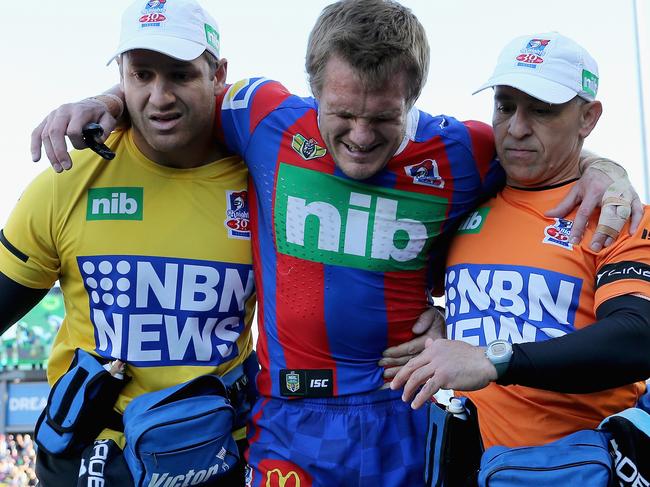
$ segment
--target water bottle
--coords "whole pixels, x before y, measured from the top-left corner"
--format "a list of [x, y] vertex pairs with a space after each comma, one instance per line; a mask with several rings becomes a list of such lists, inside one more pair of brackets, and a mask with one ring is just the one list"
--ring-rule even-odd
[[455, 398], [451, 398], [449, 405], [446, 408], [447, 412], [451, 413], [455, 417], [462, 420], [468, 420], [467, 412], [462, 402], [459, 398]]

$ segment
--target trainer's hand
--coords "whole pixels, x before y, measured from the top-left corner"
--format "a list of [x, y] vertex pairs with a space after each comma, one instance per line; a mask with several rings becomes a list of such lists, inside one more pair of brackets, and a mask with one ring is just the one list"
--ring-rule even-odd
[[423, 312], [420, 316], [412, 328], [412, 330], [416, 337], [409, 341], [399, 345], [388, 348], [383, 353], [383, 357], [379, 362], [379, 366], [384, 367], [384, 379], [389, 380], [393, 378], [400, 368], [416, 355], [424, 350], [426, 340], [442, 338], [446, 336], [445, 322], [443, 313], [438, 308], [430, 308]]
[[629, 232], [633, 233], [640, 223], [643, 212], [643, 207], [638, 195], [632, 186], [623, 168], [609, 161], [601, 160], [587, 167], [584, 174], [558, 206], [546, 212], [545, 216], [560, 218], [565, 216], [578, 206], [570, 236], [570, 243], [578, 244], [583, 236], [590, 216], [598, 206], [602, 206], [597, 228], [590, 243], [591, 249], [596, 252], [610, 245], [618, 235], [628, 219], [632, 217]]
[[[484, 348], [476, 347], [462, 341], [441, 339], [435, 340], [427, 339], [424, 351], [403, 366], [389, 386], [394, 390], [404, 387], [402, 398], [403, 402], [409, 402], [415, 393], [411, 407], [415, 409], [419, 408], [441, 389], [452, 389], [462, 391], [469, 391], [482, 389], [497, 378], [497, 372], [494, 366], [486, 357]], [[419, 386], [422, 387], [416, 395]]]
[[41, 146], [43, 146], [51, 165], [57, 173], [72, 168], [72, 162], [68, 153], [65, 138], [67, 136], [75, 149], [82, 149], [87, 147], [82, 136], [82, 129], [87, 123], [96, 122], [100, 124], [104, 130], [104, 136], [100, 142], [104, 142], [116, 126], [116, 120], [111, 114], [107, 105], [103, 102], [94, 98], [88, 98], [75, 103], [64, 104], [50, 113], [33, 131], [31, 137], [31, 154], [34, 162], [41, 159]]

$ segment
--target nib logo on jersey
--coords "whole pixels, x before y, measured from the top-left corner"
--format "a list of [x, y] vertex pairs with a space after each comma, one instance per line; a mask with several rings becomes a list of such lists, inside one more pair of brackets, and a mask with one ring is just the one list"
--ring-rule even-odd
[[447, 207], [447, 200], [429, 195], [366, 185], [355, 181], [281, 163], [277, 180], [274, 217], [276, 241], [279, 252], [310, 261], [376, 271], [421, 269], [425, 267], [432, 238], [437, 235]]
[[253, 293], [253, 273], [250, 265], [186, 259], [123, 255], [106, 255], [76, 258], [89, 297], [90, 317], [95, 329], [96, 350], [100, 356], [119, 358], [140, 367], [168, 365], [217, 365], [231, 359], [238, 353], [236, 342], [244, 328], [244, 310], [246, 301]]
[[450, 339], [458, 339], [477, 346], [483, 346], [497, 339], [507, 340], [514, 343], [541, 341], [575, 331], [574, 322], [582, 284], [580, 279], [559, 273], [530, 267], [518, 266], [458, 264], [447, 269], [446, 278], [446, 310], [447, 334]]

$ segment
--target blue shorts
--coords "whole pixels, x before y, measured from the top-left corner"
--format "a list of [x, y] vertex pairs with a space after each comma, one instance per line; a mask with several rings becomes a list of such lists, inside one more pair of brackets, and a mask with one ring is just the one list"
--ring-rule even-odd
[[330, 398], [288, 400], [272, 398], [260, 398], [252, 411], [252, 425], [249, 431], [249, 448], [248, 461], [252, 469], [252, 478], [248, 485], [264, 487], [298, 486], [303, 487], [330, 486], [379, 486], [388, 487], [424, 485], [425, 447], [427, 428], [426, 406], [416, 411], [400, 400], [401, 392], [386, 389], [370, 393]]

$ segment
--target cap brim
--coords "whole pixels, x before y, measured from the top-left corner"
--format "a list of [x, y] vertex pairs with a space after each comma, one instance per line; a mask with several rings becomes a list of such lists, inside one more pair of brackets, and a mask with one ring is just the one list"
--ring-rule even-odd
[[474, 92], [472, 94], [478, 93], [488, 88], [496, 86], [509, 86], [519, 90], [535, 98], [548, 103], [555, 104], [561, 104], [569, 101], [578, 95], [576, 91], [553, 81], [537, 76], [528, 75], [524, 73], [510, 73], [491, 78]]
[[147, 35], [140, 37], [136, 37], [121, 45], [118, 49], [108, 61], [107, 66], [121, 54], [130, 50], [141, 49], [154, 51], [182, 61], [191, 61], [199, 57], [206, 49], [205, 45], [189, 40], [166, 36]]

